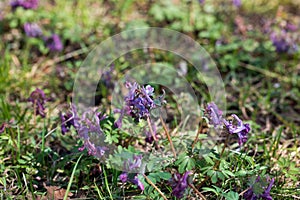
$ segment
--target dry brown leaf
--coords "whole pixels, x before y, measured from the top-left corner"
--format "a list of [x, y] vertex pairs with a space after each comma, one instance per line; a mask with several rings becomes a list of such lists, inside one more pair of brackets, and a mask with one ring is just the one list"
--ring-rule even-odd
[[[65, 189], [55, 186], [46, 186], [46, 185], [44, 182], [43, 185], [47, 191], [47, 199], [50, 200], [62, 200], [64, 198], [66, 191]], [[68, 197], [74, 196], [73, 195], [73, 193], [69, 192], [68, 195]], [[70, 198], [66, 198], [69, 199], [70, 199]]]

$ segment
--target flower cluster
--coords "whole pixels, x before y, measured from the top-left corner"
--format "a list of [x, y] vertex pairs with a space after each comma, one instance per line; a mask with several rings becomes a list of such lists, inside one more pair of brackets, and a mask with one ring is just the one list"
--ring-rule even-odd
[[209, 119], [209, 123], [213, 125], [216, 128], [222, 128], [224, 124], [229, 134], [237, 134], [239, 139], [238, 143], [241, 146], [246, 142], [248, 137], [248, 133], [251, 131], [250, 126], [248, 123], [244, 124], [243, 122], [237, 115], [233, 114], [230, 116], [232, 116], [234, 120], [232, 121], [228, 121], [222, 117], [223, 112], [217, 107], [217, 105], [214, 102], [208, 103], [206, 110], [206, 113]]
[[42, 36], [42, 31], [38, 24], [34, 23], [25, 23], [24, 26], [24, 30], [27, 36], [30, 37], [38, 37]]
[[52, 35], [48, 37], [44, 37], [44, 41], [49, 50], [53, 52], [57, 52], [62, 51], [63, 47], [63, 45], [60, 38], [57, 34], [52, 34]]
[[25, 9], [36, 9], [38, 6], [39, 1], [37, 0], [12, 0], [10, 4], [13, 10], [17, 8], [17, 7], [21, 7]]
[[[267, 184], [263, 181], [261, 180], [260, 176], [258, 176], [255, 182], [243, 195], [244, 199], [249, 200], [256, 200], [260, 199], [267, 200], [272, 200], [272, 198], [270, 194], [270, 191], [274, 183], [274, 178], [268, 181], [268, 180], [266, 181], [270, 183], [268, 184], [267, 182]], [[254, 191], [256, 190], [260, 190], [260, 192]], [[268, 177], [267, 179], [269, 179]], [[259, 189], [256, 189], [257, 188]]]
[[294, 35], [294, 32], [296, 32], [298, 28], [294, 25], [290, 23], [285, 23], [287, 24], [283, 27], [281, 29], [279, 32], [274, 32], [276, 31], [271, 32], [270, 36], [270, 40], [271, 40], [278, 53], [292, 53], [297, 51], [298, 49], [297, 43], [298, 37], [299, 36], [295, 33]]
[[105, 136], [100, 126], [100, 121], [101, 121], [107, 117], [103, 115], [102, 116], [100, 112], [91, 111], [87, 111], [83, 113], [81, 118], [77, 115], [76, 109], [73, 109], [74, 121], [75, 128], [76, 128], [79, 135], [84, 141], [84, 145], [79, 149], [82, 150], [85, 148], [88, 150], [89, 155], [92, 155], [98, 157], [102, 157], [108, 149], [108, 148], [104, 146], [104, 138]]
[[156, 107], [153, 100], [154, 88], [149, 85], [145, 86], [147, 87], [142, 87], [140, 86], [136, 83], [130, 84], [132, 83], [127, 82], [126, 87], [130, 89], [129, 94], [125, 97], [126, 109], [127, 113], [131, 116], [137, 121], [141, 119], [146, 119], [150, 114], [150, 110]]
[[104, 146], [104, 134], [100, 126], [100, 122], [107, 117], [99, 112], [90, 110], [83, 113], [81, 118], [78, 114], [76, 107], [72, 105], [72, 109], [70, 113], [64, 114], [60, 113], [61, 125], [61, 130], [63, 135], [68, 132], [72, 126], [76, 129], [79, 135], [84, 141], [84, 145], [78, 149], [82, 151], [87, 148], [89, 154], [100, 158], [104, 155], [108, 148]]
[[42, 37], [43, 40], [48, 49], [52, 52], [57, 52], [62, 51], [63, 47], [63, 45], [60, 38], [57, 34], [53, 34], [49, 36], [43, 36], [43, 33], [39, 25], [35, 23], [25, 23], [24, 26], [24, 31], [27, 36], [37, 38]]
[[144, 190], [144, 186], [142, 182], [140, 181], [138, 177], [138, 173], [128, 174], [128, 172], [133, 171], [137, 171], [141, 167], [142, 161], [142, 155], [134, 155], [132, 160], [128, 159], [128, 160], [124, 162], [124, 170], [119, 177], [120, 180], [124, 183], [128, 181], [132, 182], [140, 188], [140, 190]]
[[38, 88], [36, 90], [31, 93], [29, 99], [28, 97], [28, 101], [32, 102], [34, 110], [35, 110], [35, 115], [39, 115], [44, 118], [45, 116], [45, 108], [44, 106], [46, 102], [50, 100], [49, 98], [46, 98], [44, 91]]
[[206, 112], [208, 115], [209, 119], [209, 123], [213, 125], [216, 128], [220, 126], [221, 124], [222, 126], [223, 120], [223, 116], [222, 118], [223, 113], [222, 111], [218, 109], [217, 105], [213, 102], [212, 102], [208, 104], [206, 108]]
[[148, 119], [146, 118], [150, 116], [150, 111], [156, 107], [156, 105], [154, 102], [153, 98], [154, 92], [154, 88], [149, 85], [145, 87], [141, 86], [135, 82], [133, 84], [127, 81], [125, 86], [129, 89], [129, 93], [125, 96], [124, 101], [125, 99], [125, 104], [124, 108], [120, 111], [120, 115], [119, 119], [115, 122], [115, 126], [119, 128], [122, 126], [122, 118], [124, 117], [124, 113], [130, 116], [137, 122], [138, 122], [142, 119]]
[[242, 146], [242, 144], [246, 142], [248, 138], [247, 135], [250, 131], [250, 126], [249, 124], [245, 124], [239, 119], [237, 115], [233, 114], [232, 117], [235, 119], [236, 123], [237, 124], [233, 124], [233, 123], [234, 122], [230, 121], [223, 120], [225, 125], [227, 129], [230, 134], [237, 134], [239, 138], [239, 145]]
[[[63, 47], [63, 45], [59, 36], [56, 34], [55, 33], [50, 35], [51, 36], [43, 36], [43, 33], [41, 28], [38, 24], [34, 23], [28, 23], [28, 22], [23, 25], [25, 34], [29, 37], [39, 38], [39, 37], [43, 39], [44, 42], [48, 49], [52, 52], [57, 52], [62, 51]], [[38, 4], [38, 0], [15, 0], [11, 2], [12, 9], [13, 8], [14, 9], [18, 7], [22, 7], [25, 9], [33, 9], [37, 8]]]
[[191, 173], [189, 170], [182, 175], [178, 173], [176, 173], [172, 179], [171, 178], [170, 182], [172, 189], [172, 195], [173, 195], [178, 198], [182, 198], [183, 195], [188, 186], [188, 177]]

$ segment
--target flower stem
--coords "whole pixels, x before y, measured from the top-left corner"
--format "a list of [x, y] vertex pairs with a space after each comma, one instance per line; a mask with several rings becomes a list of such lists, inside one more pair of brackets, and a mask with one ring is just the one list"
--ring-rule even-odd
[[156, 185], [144, 174], [143, 175], [144, 177], [151, 186], [155, 188], [154, 189], [158, 191], [158, 193], [162, 196], [164, 200], [168, 200], [166, 197]]
[[192, 150], [193, 150], [195, 145], [198, 141], [200, 133], [202, 132], [203, 124], [202, 120], [201, 119], [200, 127], [197, 133], [195, 140], [193, 142], [192, 146]]
[[197, 194], [202, 198], [200, 199], [206, 200], [206, 199], [197, 189], [193, 184], [189, 184], [189, 185], [195, 192]]
[[153, 131], [150, 119], [150, 117], [147, 117], [147, 121], [149, 126], [150, 132], [155, 142], [157, 141], [157, 139]]
[[168, 130], [165, 123], [164, 122], [163, 118], [160, 116], [160, 119], [163, 126], [163, 128], [166, 134], [172, 150], [173, 154], [175, 158], [177, 157], [175, 149], [172, 141]]

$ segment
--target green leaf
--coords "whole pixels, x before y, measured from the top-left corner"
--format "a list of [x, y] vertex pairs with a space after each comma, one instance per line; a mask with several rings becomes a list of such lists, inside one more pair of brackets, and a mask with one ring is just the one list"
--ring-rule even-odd
[[227, 199], [225, 200], [239, 200], [239, 194], [233, 191], [229, 191], [228, 193], [222, 195]]
[[190, 157], [185, 154], [183, 154], [179, 156], [177, 161], [174, 163], [179, 166], [178, 171], [179, 169], [179, 173], [181, 173], [181, 174], [185, 172], [194, 168], [196, 163], [194, 159]]

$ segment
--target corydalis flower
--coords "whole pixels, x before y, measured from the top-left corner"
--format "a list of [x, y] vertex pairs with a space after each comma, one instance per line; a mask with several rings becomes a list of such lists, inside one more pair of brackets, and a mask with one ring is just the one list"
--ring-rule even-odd
[[[84, 140], [84, 145], [78, 149], [83, 152], [84, 148], [88, 150], [88, 154], [91, 155], [101, 158], [102, 158], [107, 150], [110, 150], [105, 146], [104, 139], [105, 141], [105, 136], [100, 126], [100, 121], [101, 121], [107, 117], [99, 112], [97, 112], [93, 110], [89, 110], [83, 113], [81, 118], [78, 114], [75, 106], [72, 106], [72, 114], [73, 118], [70, 122], [70, 126], [74, 126], [75, 127], [77, 131], [79, 136]], [[69, 115], [63, 118], [64, 121], [65, 119], [70, 117], [70, 115]]]
[[207, 104], [206, 113], [208, 114], [209, 122], [210, 124], [214, 125], [215, 129], [216, 128], [223, 124], [223, 119], [222, 115], [223, 113], [217, 106], [214, 102], [211, 102]]
[[127, 82], [126, 86], [130, 90], [128, 95], [125, 97], [126, 109], [129, 115], [130, 115], [136, 120], [134, 121], [138, 121], [141, 119], [146, 119], [150, 114], [150, 110], [154, 108], [155, 106], [153, 99], [152, 100], [153, 96], [154, 88], [149, 85], [148, 84], [145, 88], [140, 86], [136, 83], [130, 84], [132, 83]]
[[129, 159], [124, 162], [124, 168], [123, 166], [124, 171], [128, 172], [133, 171], [138, 171], [140, 169], [142, 162], [142, 155], [133, 155], [132, 159]]
[[133, 171], [137, 171], [140, 169], [142, 162], [142, 155], [133, 155], [133, 159], [128, 159], [128, 160], [124, 162], [124, 171], [119, 177], [120, 180], [124, 183], [128, 181], [132, 182], [133, 183], [139, 187], [142, 191], [144, 190], [144, 186], [142, 182], [140, 181], [138, 177], [138, 173], [128, 174], [128, 172]]
[[247, 136], [250, 131], [250, 126], [247, 122], [245, 125], [242, 121], [237, 115], [233, 114], [232, 116], [235, 120], [236, 121], [235, 125], [232, 121], [223, 120], [225, 125], [227, 129], [230, 134], [237, 134], [239, 138], [239, 144], [240, 146], [247, 141], [248, 136]]
[[70, 131], [70, 129], [72, 126], [75, 127], [75, 124], [73, 114], [71, 113], [64, 114], [60, 113], [61, 125], [61, 130], [63, 135], [68, 132]]
[[290, 46], [289, 42], [287, 41], [285, 32], [284, 31], [280, 34], [276, 34], [274, 31], [270, 36], [270, 38], [272, 42], [275, 47], [277, 52], [282, 53], [287, 52], [289, 50]]
[[142, 119], [147, 119], [150, 115], [150, 111], [156, 107], [156, 105], [154, 102], [153, 98], [154, 92], [154, 88], [149, 85], [148, 84], [145, 88], [139, 85], [135, 82], [132, 84], [128, 82], [127, 81], [125, 86], [129, 89], [129, 90], [128, 94], [124, 97], [125, 104], [122, 110], [116, 111], [120, 113], [120, 115], [119, 119], [114, 123], [117, 128], [121, 128], [122, 124], [122, 120], [125, 114], [130, 116], [137, 122], [138, 122]]
[[[272, 200], [272, 198], [270, 194], [270, 191], [274, 183], [274, 178], [272, 178], [269, 182], [268, 179], [270, 178], [267, 178], [267, 182], [261, 180], [260, 176], [258, 176], [255, 182], [243, 195], [244, 199], [249, 200], [254, 200], [261, 199], [268, 200]], [[268, 181], [269, 183], [269, 184], [267, 183]], [[255, 191], [258, 190], [260, 191]]]
[[189, 170], [182, 175], [178, 173], [175, 174], [173, 178], [172, 178], [170, 182], [172, 189], [172, 195], [173, 195], [178, 198], [182, 198], [184, 193], [188, 186], [188, 175], [192, 173]]
[[13, 2], [12, 0], [10, 4], [12, 8], [12, 9], [16, 9], [18, 7], [23, 7], [25, 9], [36, 9], [38, 6], [38, 0], [13, 0]]
[[224, 124], [230, 134], [237, 134], [239, 139], [239, 141], [238, 141], [240, 146], [247, 141], [248, 135], [250, 131], [250, 126], [247, 122], [245, 125], [242, 121], [237, 115], [233, 114], [232, 116], [234, 119], [234, 121], [228, 121], [223, 118], [222, 113], [214, 102], [210, 102], [212, 103], [208, 103], [206, 110], [207, 116], [208, 114], [209, 122], [210, 124], [214, 125], [215, 128], [223, 128]]
[[241, 0], [232, 0], [234, 6], [239, 7], [240, 7], [242, 3]]
[[32, 102], [33, 106], [35, 110], [35, 115], [39, 115], [44, 118], [45, 116], [45, 108], [44, 106], [47, 101], [49, 101], [49, 98], [46, 98], [45, 94], [42, 89], [37, 88], [36, 90], [31, 93], [29, 99], [28, 97], [28, 101]]
[[27, 36], [30, 37], [38, 37], [42, 35], [42, 31], [40, 27], [35, 23], [25, 23], [24, 26], [24, 30]]
[[79, 119], [78, 127], [76, 127], [79, 135], [80, 136], [84, 139], [84, 146], [88, 151], [89, 155], [92, 155], [98, 157], [102, 157], [108, 148], [103, 145], [104, 144], [100, 145], [101, 141], [103, 143], [105, 135], [104, 134], [100, 126], [100, 121], [101, 121], [107, 117], [105, 116], [101, 116], [101, 114], [97, 112], [91, 111], [84, 112], [82, 118]]
[[63, 45], [60, 38], [57, 34], [53, 34], [49, 37], [44, 38], [44, 40], [49, 50], [53, 52], [57, 52], [62, 51], [63, 47]]

